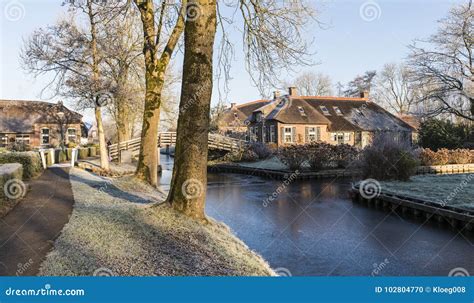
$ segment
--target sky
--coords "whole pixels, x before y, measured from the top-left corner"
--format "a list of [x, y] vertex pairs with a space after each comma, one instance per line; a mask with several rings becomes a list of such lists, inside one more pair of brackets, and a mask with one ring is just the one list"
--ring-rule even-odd
[[[436, 0], [388, 0], [346, 1], [321, 0], [310, 2], [318, 11], [318, 20], [325, 24], [323, 29], [312, 23], [304, 31], [308, 41], [313, 41], [311, 52], [315, 54], [310, 59], [318, 64], [311, 66], [295, 67], [296, 73], [304, 71], [320, 72], [329, 75], [334, 83], [345, 83], [368, 70], [380, 70], [385, 63], [400, 62], [407, 56], [407, 47], [414, 39], [427, 37], [436, 31], [437, 21], [447, 15], [450, 8], [460, 1]], [[37, 28], [53, 24], [64, 13], [65, 8], [61, 6], [62, 0], [0, 0], [0, 99], [44, 100], [55, 102], [60, 98], [45, 99], [51, 96], [47, 92], [40, 94], [50, 77], [45, 76], [35, 79], [21, 68], [19, 53], [25, 39]], [[231, 34], [231, 40], [236, 41], [235, 58], [232, 64], [230, 90], [225, 99], [226, 103], [242, 103], [261, 98], [259, 90], [253, 85], [245, 68], [245, 63], [241, 45], [241, 33], [234, 30]], [[296, 75], [284, 71], [282, 77], [290, 81]], [[179, 69], [182, 57], [177, 55], [174, 65]], [[213, 93], [213, 103], [217, 102], [219, 94]]]

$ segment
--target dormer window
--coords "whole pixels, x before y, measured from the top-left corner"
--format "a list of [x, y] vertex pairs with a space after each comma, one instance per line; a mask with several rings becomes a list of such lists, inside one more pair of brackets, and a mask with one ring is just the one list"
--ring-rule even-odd
[[337, 115], [339, 116], [343, 116], [343, 114], [339, 107], [335, 106], [333, 108]]
[[236, 113], [234, 113], [234, 118], [237, 119], [238, 118], [238, 114]]
[[306, 114], [303, 108], [304, 107], [298, 106], [298, 109], [301, 115], [302, 116], [306, 116]]
[[324, 106], [320, 106], [321, 111], [322, 111], [325, 116], [329, 116], [331, 115], [327, 108]]

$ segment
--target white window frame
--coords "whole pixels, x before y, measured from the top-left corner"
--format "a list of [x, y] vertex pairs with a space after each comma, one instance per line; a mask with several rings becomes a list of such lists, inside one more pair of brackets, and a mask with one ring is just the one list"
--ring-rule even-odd
[[347, 132], [345, 133], [344, 134], [344, 142], [350, 142], [351, 138], [351, 133]]
[[[40, 133], [41, 146], [42, 145], [46, 145], [50, 144], [51, 140], [50, 142], [50, 135], [51, 131], [50, 128], [44, 127], [46, 128], [41, 128]], [[44, 138], [46, 137], [48, 138], [48, 142], [46, 143], [44, 143]], [[48, 134], [44, 134], [43, 132], [44, 130], [48, 130]]]
[[270, 125], [270, 136], [269, 140], [270, 139], [269, 141], [272, 143], [275, 142], [275, 125]]
[[[318, 137], [318, 128], [319, 130], [319, 135], [320, 133], [320, 127], [315, 127], [316, 126], [312, 127], [308, 127], [308, 143], [315, 142], [319, 141], [321, 139], [319, 138]], [[315, 139], [311, 139], [312, 135], [314, 138]]]
[[331, 116], [330, 112], [329, 111], [326, 106], [322, 105], [321, 104], [320, 108], [324, 115], [327, 116]]
[[20, 143], [29, 145], [30, 143], [30, 135], [28, 134], [19, 134], [15, 136], [15, 141], [16, 143]]
[[[76, 143], [77, 137], [77, 129], [75, 128], [68, 128], [67, 131], [67, 142], [71, 142]], [[74, 130], [74, 135], [70, 135], [69, 132], [69, 130]], [[70, 137], [74, 137], [74, 139], [75, 140], [71, 141]]]
[[[286, 127], [286, 125], [283, 129], [283, 137], [284, 143], [292, 143], [294, 142], [293, 133], [293, 127]], [[289, 129], [289, 134], [288, 132]], [[290, 140], [287, 140], [288, 139]]]
[[335, 111], [338, 116], [343, 116], [343, 114], [339, 107], [335, 106], [333, 106], [334, 111]]
[[8, 145], [8, 135], [6, 134], [0, 134], [0, 144], [6, 146]]

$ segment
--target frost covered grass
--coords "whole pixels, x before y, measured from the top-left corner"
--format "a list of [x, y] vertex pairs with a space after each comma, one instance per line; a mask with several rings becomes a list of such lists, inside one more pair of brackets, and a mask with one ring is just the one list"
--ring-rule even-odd
[[[87, 276], [96, 274], [105, 275], [133, 276], [170, 275], [254, 275], [263, 276], [275, 274], [261, 257], [253, 252], [241, 241], [234, 236], [226, 226], [211, 219], [208, 224], [202, 225], [176, 212], [166, 204], [156, 202], [164, 199], [164, 194], [130, 177], [114, 179], [106, 179], [78, 169], [71, 169], [71, 180], [75, 201], [74, 209], [69, 222], [64, 228], [40, 269], [40, 275], [51, 276]], [[153, 204], [150, 197], [158, 197]]]
[[382, 192], [385, 192], [430, 201], [444, 205], [465, 209], [474, 210], [474, 174], [452, 174], [450, 175], [426, 175], [412, 176], [408, 182], [396, 181], [381, 182]]

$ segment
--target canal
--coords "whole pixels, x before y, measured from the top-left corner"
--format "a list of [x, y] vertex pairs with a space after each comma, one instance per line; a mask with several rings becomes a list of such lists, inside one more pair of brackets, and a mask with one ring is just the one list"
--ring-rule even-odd
[[[435, 223], [406, 218], [381, 210], [371, 209], [359, 204], [353, 204], [347, 196], [350, 180], [344, 179], [330, 179], [295, 181], [286, 186], [280, 181], [263, 179], [259, 177], [233, 174], [209, 174], [206, 210], [208, 215], [228, 225], [236, 235], [252, 249], [264, 257], [274, 269], [285, 275], [302, 276], [314, 275], [343, 276], [395, 276], [430, 275], [447, 276], [450, 271], [474, 273], [474, 234], [461, 234]], [[164, 169], [161, 181], [163, 187], [168, 188], [173, 164], [171, 157], [161, 156]], [[264, 203], [272, 195], [277, 197], [269, 203]]]

